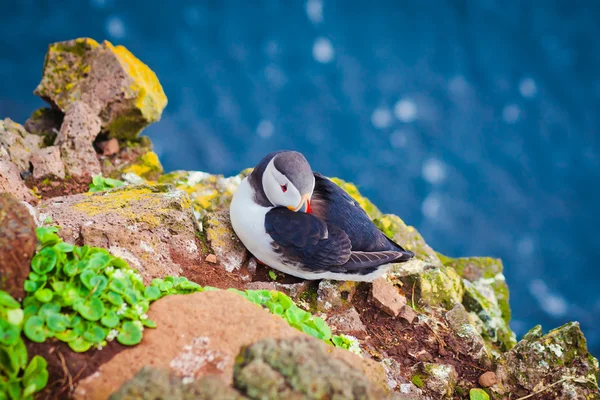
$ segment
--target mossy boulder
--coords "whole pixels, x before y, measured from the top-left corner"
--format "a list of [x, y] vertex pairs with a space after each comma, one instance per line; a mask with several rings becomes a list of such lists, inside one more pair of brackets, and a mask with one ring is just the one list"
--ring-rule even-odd
[[349, 399], [388, 399], [393, 398], [381, 387], [377, 387], [360, 371], [344, 361], [332, 358], [327, 345], [312, 338], [304, 337], [298, 337], [289, 339], [267, 339], [253, 344], [242, 350], [236, 361], [234, 372], [234, 386], [252, 399]]
[[523, 396], [540, 391], [540, 398], [565, 399], [600, 399], [600, 395], [598, 391], [598, 375], [599, 371], [598, 362], [587, 350], [587, 343], [578, 323], [572, 322], [552, 330], [543, 336], [541, 326], [536, 326], [517, 343], [512, 349], [501, 356], [497, 373], [499, 382], [490, 388], [497, 396], [504, 396], [510, 393], [514, 396]]
[[481, 334], [486, 340], [489, 349], [496, 354], [500, 351], [508, 351], [516, 342], [516, 336], [509, 326], [511, 315], [509, 300], [509, 292], [503, 272], [503, 266], [501, 260], [488, 257], [451, 258], [438, 254], [445, 266], [453, 269], [461, 276], [465, 290], [463, 301], [465, 308], [476, 316], [482, 322], [475, 325], [480, 326]]
[[413, 374], [411, 380], [413, 384], [419, 388], [424, 389], [436, 395], [437, 398], [451, 398], [458, 379], [458, 375], [454, 367], [448, 364], [442, 364], [422, 362], [415, 365]]
[[133, 378], [122, 385], [121, 388], [110, 396], [110, 400], [210, 400], [214, 399], [227, 400], [240, 400], [247, 399], [220, 379], [214, 376], [207, 376], [191, 382], [183, 382], [183, 380], [168, 370], [146, 366], [141, 369]]
[[145, 126], [159, 120], [163, 110], [167, 103], [167, 99], [155, 73], [131, 53], [124, 46], [113, 46], [108, 40], [100, 44], [91, 38], [80, 38], [67, 41], [50, 44], [45, 60], [42, 80], [34, 92], [55, 107], [65, 113], [75, 101], [83, 101], [101, 118], [103, 131], [108, 132], [110, 136], [122, 139], [134, 139]]

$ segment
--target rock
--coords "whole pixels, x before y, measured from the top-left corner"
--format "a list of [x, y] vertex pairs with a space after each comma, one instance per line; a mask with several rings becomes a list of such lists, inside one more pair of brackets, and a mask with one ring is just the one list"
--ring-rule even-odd
[[19, 172], [29, 171], [29, 160], [32, 153], [40, 149], [43, 141], [42, 137], [28, 133], [23, 126], [14, 122], [8, 118], [4, 120], [0, 120], [0, 148], [4, 148], [8, 155], [8, 159], [18, 166]]
[[454, 366], [447, 364], [441, 364], [421, 362], [414, 366], [415, 372], [412, 378], [412, 382], [418, 387], [425, 388], [434, 393], [442, 398], [451, 398], [452, 395], [457, 382], [458, 376]]
[[48, 177], [56, 177], [61, 179], [65, 179], [65, 168], [60, 156], [60, 150], [58, 146], [50, 146], [39, 150], [32, 154], [30, 161], [33, 168], [33, 179], [40, 179]]
[[[228, 383], [233, 381], [234, 364], [242, 347], [247, 346], [260, 340], [268, 338], [280, 339], [306, 335], [292, 327], [283, 319], [272, 314], [235, 293], [220, 290], [184, 295], [176, 295], [168, 296], [153, 303], [148, 313], [150, 319], [156, 322], [158, 328], [145, 330], [143, 341], [137, 346], [124, 349], [102, 365], [96, 373], [91, 375], [79, 383], [75, 393], [75, 399], [103, 399], [113, 392], [145, 365], [168, 370], [181, 378], [189, 381], [208, 375], [217, 375]], [[327, 349], [330, 356], [355, 366], [363, 376], [370, 377], [374, 385], [382, 385], [385, 380], [383, 370], [376, 363], [364, 360], [348, 351], [328, 346]]]
[[0, 290], [6, 291], [16, 299], [22, 299], [24, 295], [24, 283], [30, 271], [30, 263], [36, 248], [37, 241], [35, 233], [36, 225], [27, 207], [9, 193], [0, 193], [0, 238]]
[[469, 314], [461, 304], [456, 304], [452, 310], [445, 313], [445, 318], [449, 326], [455, 334], [464, 344], [466, 349], [466, 353], [475, 360], [485, 364], [489, 363], [489, 356], [486, 350], [485, 341], [471, 322], [471, 319]]
[[496, 373], [499, 382], [490, 389], [500, 397], [511, 393], [513, 397], [527, 395], [544, 389], [542, 397], [556, 399], [600, 399], [597, 380], [599, 369], [597, 360], [588, 352], [585, 338], [577, 322], [572, 322], [550, 331], [547, 335], [542, 335], [541, 326], [535, 327], [527, 334], [509, 351], [501, 355]]
[[509, 325], [511, 316], [511, 312], [509, 304], [509, 292], [503, 272], [503, 266], [501, 260], [487, 257], [451, 258], [438, 254], [445, 266], [453, 268], [463, 278], [465, 289], [465, 294], [463, 302], [468, 311], [475, 313], [480, 319], [484, 328], [481, 332], [491, 347], [504, 351], [510, 349], [516, 342], [516, 338]]
[[465, 293], [463, 303], [466, 309], [474, 313], [482, 322], [483, 327], [481, 334], [488, 342], [492, 343], [502, 351], [505, 351], [513, 347], [516, 341], [515, 333], [511, 330], [502, 315], [502, 311], [494, 294], [487, 286], [477, 286], [467, 280], [464, 280]]
[[221, 211], [207, 214], [203, 221], [203, 226], [204, 234], [212, 250], [222, 266], [229, 272], [236, 271], [240, 269], [249, 255], [248, 252], [235, 233], [232, 228], [228, 210]]
[[181, 378], [172, 373], [167, 370], [160, 370], [149, 366], [145, 366], [130, 380], [123, 384], [119, 390], [110, 396], [110, 400], [189, 400], [193, 399], [202, 400], [210, 400], [214, 399], [227, 400], [242, 400], [246, 398], [230, 387], [224, 381], [213, 376], [207, 376], [191, 382], [183, 382]]
[[17, 165], [12, 162], [8, 159], [8, 155], [2, 147], [0, 147], [0, 192], [6, 192], [11, 194], [21, 200], [33, 203], [35, 199], [30, 191], [21, 178]]
[[143, 154], [138, 157], [131, 163], [127, 166], [122, 169], [123, 174], [133, 173], [147, 180], [156, 180], [163, 173], [163, 168], [159, 160], [157, 155], [152, 150]]
[[365, 339], [367, 336], [367, 329], [361, 320], [360, 316], [354, 307], [352, 307], [341, 313], [332, 315], [327, 318], [327, 322], [330, 326], [335, 328], [337, 333], [341, 333], [353, 336], [360, 339]]
[[483, 374], [479, 377], [478, 382], [482, 387], [487, 388], [492, 386], [496, 384], [497, 382], [497, 378], [495, 373], [491, 371], [488, 371]]
[[133, 139], [147, 125], [160, 119], [161, 114], [168, 101], [155, 74], [123, 46], [114, 46], [105, 40], [101, 45], [89, 37], [72, 40], [51, 44], [46, 55], [42, 80], [34, 93], [65, 113], [74, 102], [81, 101], [90, 107], [94, 114], [100, 117], [103, 131], [108, 131], [112, 138]]
[[401, 308], [401, 309], [398, 315], [398, 317], [402, 318], [408, 322], [408, 324], [412, 324], [412, 323], [417, 316], [417, 314], [410, 306], [406, 305]]
[[346, 310], [352, 306], [351, 303], [354, 295], [358, 286], [358, 282], [345, 281], [339, 281], [323, 280], [319, 282], [317, 293], [317, 298], [316, 307], [319, 312], [341, 312]]
[[421, 306], [438, 307], [442, 307], [449, 310], [453, 308], [455, 304], [462, 303], [464, 292], [464, 288], [462, 280], [455, 270], [449, 267], [435, 267], [425, 263], [420, 260], [410, 261], [399, 265], [404, 265], [404, 270], [400, 271], [395, 269], [388, 275], [388, 279], [393, 283], [397, 282], [405, 288], [406, 292], [415, 294], [415, 303]]
[[214, 254], [210, 254], [206, 256], [206, 262], [216, 264], [217, 262], [217, 258]]
[[71, 175], [78, 176], [93, 176], [101, 173], [100, 163], [93, 147], [93, 142], [100, 131], [100, 120], [94, 113], [89, 106], [82, 102], [76, 101], [71, 104], [66, 113], [60, 130], [55, 142], [60, 148], [61, 158], [67, 170]]
[[236, 360], [234, 381], [237, 388], [251, 398], [272, 399], [386, 399], [391, 398], [388, 394], [368, 380], [363, 373], [342, 360], [331, 358], [327, 345], [313, 338], [304, 336], [287, 339], [266, 339], [244, 348]]
[[97, 142], [96, 144], [99, 149], [101, 154], [105, 156], [111, 156], [116, 154], [119, 153], [120, 149], [118, 140], [115, 138], [111, 138], [111, 139], [104, 141]]
[[205, 172], [197, 171], [176, 171], [163, 175], [158, 178], [158, 183], [167, 183], [175, 185], [177, 188], [186, 192], [190, 195], [194, 209], [199, 220], [200, 220], [210, 212], [222, 210], [228, 210], [233, 193], [241, 181], [251, 172], [250, 168], [237, 175], [226, 178], [221, 175], [212, 175]]
[[389, 315], [395, 317], [399, 314], [401, 309], [406, 305], [406, 298], [399, 293], [396, 287], [383, 278], [379, 278], [372, 282], [371, 299], [375, 304], [376, 306]]
[[53, 145], [62, 124], [64, 116], [64, 113], [59, 110], [51, 108], [40, 108], [32, 113], [28, 120], [23, 125], [27, 132], [43, 137], [43, 142], [45, 146], [49, 146]]
[[153, 186], [139, 185], [122, 187], [108, 191], [52, 198], [41, 203], [38, 207], [39, 212], [51, 217], [54, 223], [62, 227], [59, 233], [66, 242], [107, 248], [113, 254], [126, 260], [131, 266], [139, 271], [147, 285], [153, 278], [159, 278], [170, 275], [177, 276], [182, 274], [190, 278], [194, 277], [201, 262], [201, 253], [198, 247], [196, 238], [197, 228], [188, 197], [185, 193], [164, 185]]

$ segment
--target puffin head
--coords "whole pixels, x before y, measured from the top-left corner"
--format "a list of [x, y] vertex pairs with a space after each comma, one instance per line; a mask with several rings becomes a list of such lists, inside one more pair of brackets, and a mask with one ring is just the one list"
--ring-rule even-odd
[[311, 168], [307, 160], [301, 153], [293, 151], [283, 151], [275, 154], [268, 163], [262, 176], [262, 184], [265, 194], [270, 202], [276, 206], [286, 207], [291, 210], [310, 213], [310, 201], [315, 184], [315, 179]]

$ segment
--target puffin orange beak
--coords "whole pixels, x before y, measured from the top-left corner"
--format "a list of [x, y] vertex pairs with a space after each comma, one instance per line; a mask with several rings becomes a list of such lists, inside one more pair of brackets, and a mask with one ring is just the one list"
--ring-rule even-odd
[[312, 211], [310, 207], [310, 194], [306, 194], [302, 196], [301, 201], [297, 207], [293, 207], [289, 206], [287, 208], [291, 210], [296, 212], [298, 211], [302, 212], [309, 213]]

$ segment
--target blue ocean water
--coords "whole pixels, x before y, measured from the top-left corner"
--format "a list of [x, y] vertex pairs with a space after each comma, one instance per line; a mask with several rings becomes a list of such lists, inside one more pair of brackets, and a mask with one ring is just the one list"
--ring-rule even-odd
[[158, 74], [170, 101], [161, 121], [146, 130], [167, 170], [186, 169], [232, 174], [255, 163], [267, 152], [283, 148], [302, 150], [317, 171], [355, 182], [383, 211], [395, 213], [417, 228], [435, 249], [450, 256], [487, 255], [503, 258], [514, 314], [513, 327], [520, 336], [538, 322], [547, 330], [570, 320], [580, 320], [593, 353], [600, 356], [600, 298], [598, 261], [600, 257], [600, 116], [600, 3], [595, 1], [442, 0], [388, 0], [200, 1], [118, 0], [0, 1], [0, 116], [23, 122], [42, 102], [31, 94], [40, 79], [45, 49], [50, 42], [85, 36], [125, 45]]

